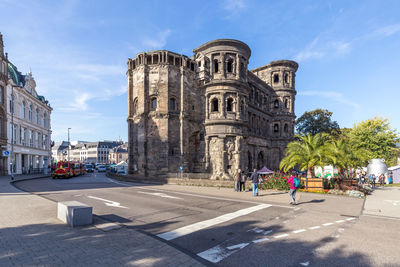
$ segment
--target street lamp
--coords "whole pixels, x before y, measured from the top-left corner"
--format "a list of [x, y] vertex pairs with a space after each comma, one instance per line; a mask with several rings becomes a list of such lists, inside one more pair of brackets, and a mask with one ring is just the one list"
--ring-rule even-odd
[[14, 87], [18, 87], [19, 86], [11, 85], [11, 96], [12, 100], [10, 104], [11, 120], [11, 167], [10, 171], [11, 175], [11, 180], [14, 180], [14, 171], [13, 173], [14, 165], [14, 130], [15, 132], [14, 125]]
[[68, 161], [70, 161], [70, 132], [71, 128], [68, 128]]

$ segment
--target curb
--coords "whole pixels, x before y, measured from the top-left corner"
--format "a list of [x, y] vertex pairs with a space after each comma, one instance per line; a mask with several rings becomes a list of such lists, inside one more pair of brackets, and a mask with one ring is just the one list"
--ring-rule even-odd
[[15, 180], [15, 177], [14, 180], [10, 181], [10, 185], [11, 184], [16, 187], [14, 184], [15, 183], [20, 181], [24, 181], [37, 179], [48, 178], [52, 176], [50, 175], [45, 175], [43, 176], [33, 177], [22, 179]]

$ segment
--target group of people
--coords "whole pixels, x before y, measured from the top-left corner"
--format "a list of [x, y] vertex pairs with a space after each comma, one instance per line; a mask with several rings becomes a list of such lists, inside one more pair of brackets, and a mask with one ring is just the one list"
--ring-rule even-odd
[[[235, 190], [237, 192], [245, 191], [245, 183], [247, 179], [245, 172], [240, 169], [234, 174]], [[287, 179], [287, 181], [290, 185], [289, 196], [291, 205], [296, 205], [296, 203], [295, 198], [298, 187], [296, 187], [296, 179], [298, 179], [297, 174], [298, 173], [293, 172], [291, 176]], [[250, 177], [250, 179], [252, 183], [252, 194], [253, 196], [257, 196], [259, 195], [258, 191], [259, 181], [259, 174], [256, 169], [254, 169]]]
[[[361, 172], [363, 173], [357, 173], [356, 177], [360, 184], [364, 184], [368, 183], [369, 184], [373, 186], [371, 187], [376, 187], [377, 177], [375, 174], [371, 174], [367, 177], [365, 172]], [[386, 178], [384, 174], [383, 173], [378, 176], [378, 182], [382, 187], [385, 183], [385, 180]]]

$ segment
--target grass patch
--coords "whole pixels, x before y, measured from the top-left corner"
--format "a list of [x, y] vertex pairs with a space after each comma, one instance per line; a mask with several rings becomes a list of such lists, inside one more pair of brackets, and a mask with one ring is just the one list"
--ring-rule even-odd
[[386, 184], [383, 186], [388, 187], [400, 187], [400, 183], [396, 183], [392, 184]]

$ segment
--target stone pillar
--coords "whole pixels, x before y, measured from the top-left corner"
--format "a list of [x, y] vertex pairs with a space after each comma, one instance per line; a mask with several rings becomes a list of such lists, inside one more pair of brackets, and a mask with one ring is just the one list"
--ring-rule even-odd
[[209, 146], [210, 138], [211, 137], [207, 136], [205, 138], [205, 166], [206, 170], [209, 170], [209, 162], [210, 158], [209, 151]]
[[43, 163], [43, 159], [44, 157], [43, 156], [39, 156], [39, 168], [43, 169], [44, 168]]
[[21, 174], [22, 172], [22, 156], [19, 152], [17, 155], [16, 153], [16, 172], [17, 174]]
[[239, 54], [236, 54], [236, 80], [239, 80], [240, 78], [240, 65], [239, 58]]
[[225, 93], [220, 93], [221, 99], [222, 99], [221, 104], [221, 112], [223, 113], [220, 113], [224, 119], [225, 118], [226, 118], [225, 98]]

